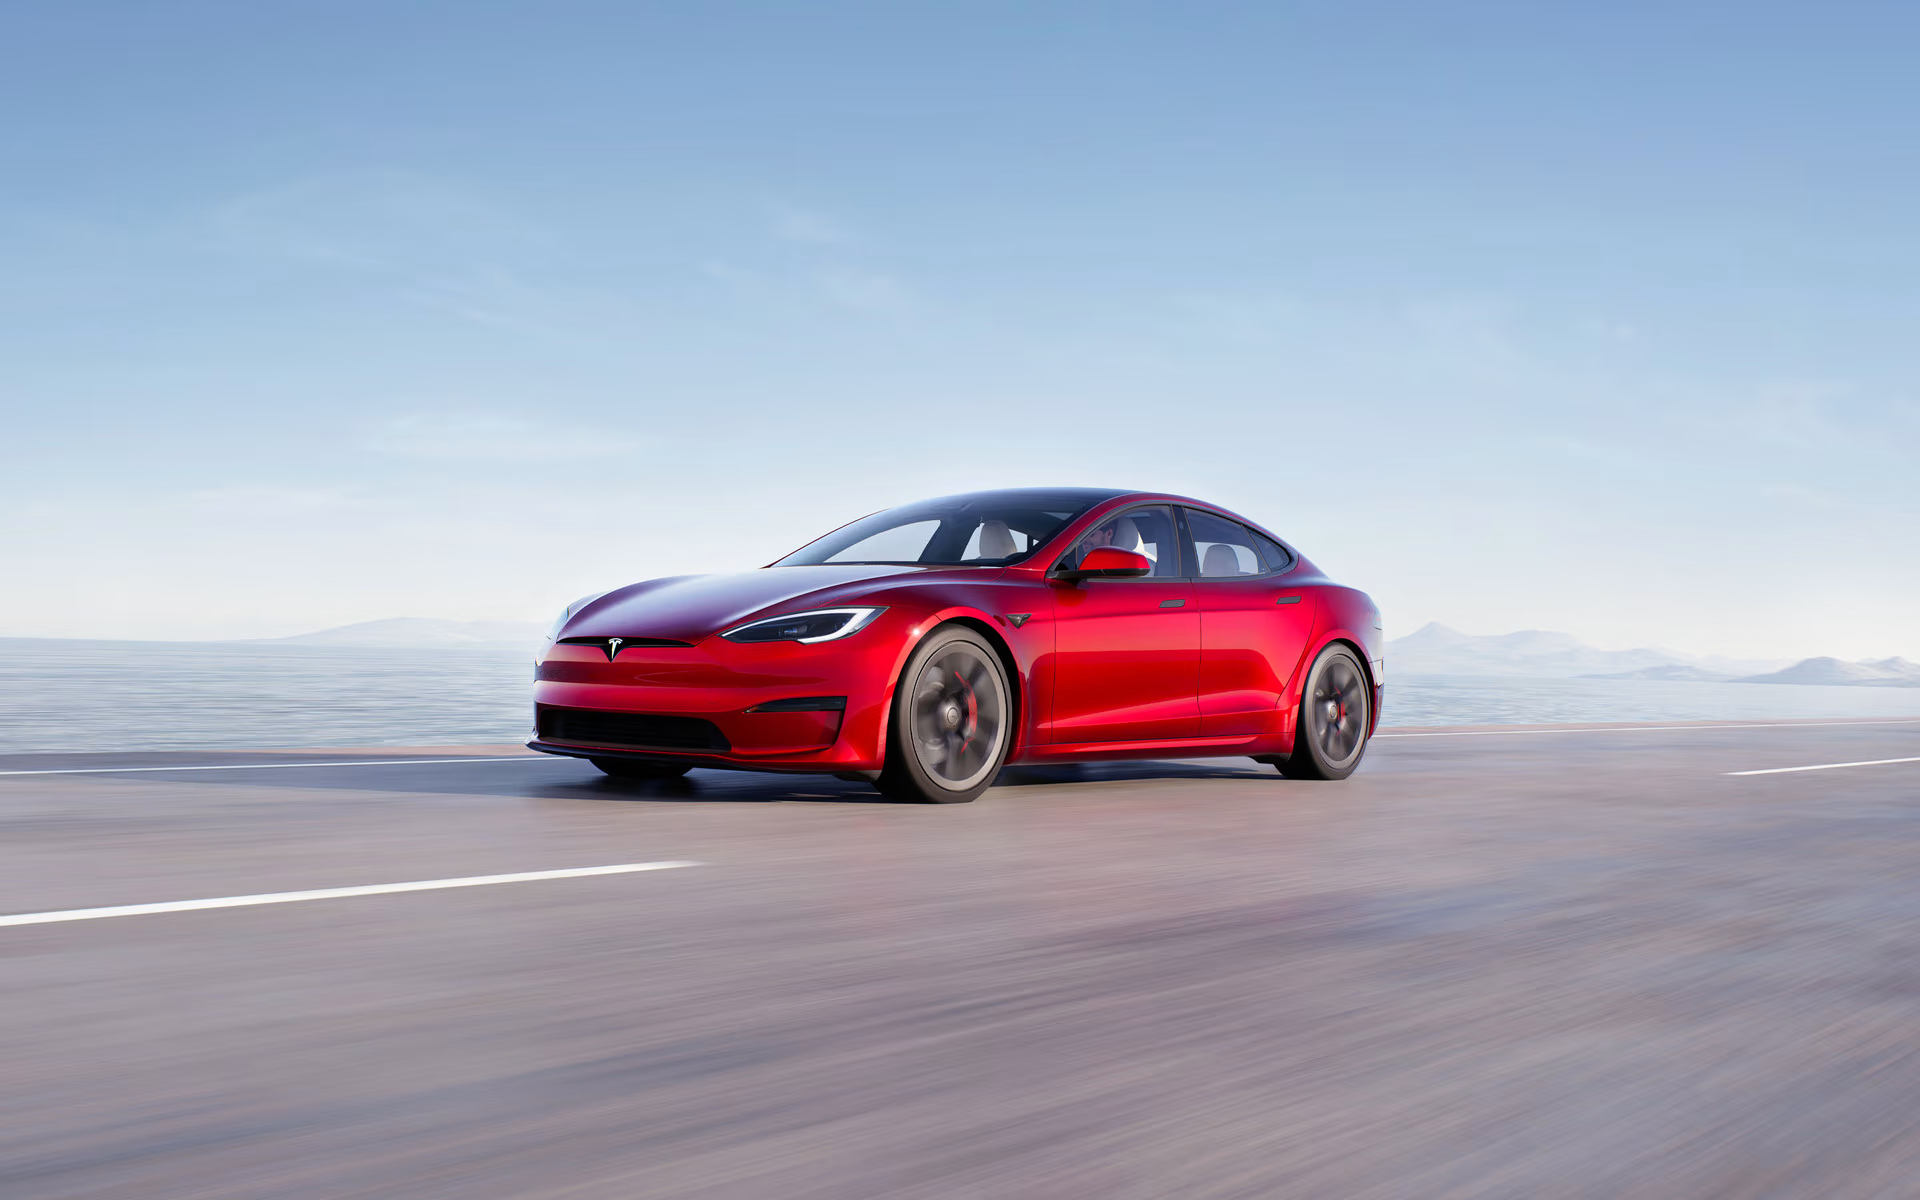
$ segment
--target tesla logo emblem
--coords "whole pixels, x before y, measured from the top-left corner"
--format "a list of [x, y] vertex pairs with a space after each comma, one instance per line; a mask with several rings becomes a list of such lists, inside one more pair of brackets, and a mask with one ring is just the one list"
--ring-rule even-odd
[[618, 637], [609, 637], [606, 642], [606, 654], [609, 661], [613, 661], [625, 639]]
[[1032, 614], [1028, 613], [1021, 613], [1017, 614], [1007, 614], [1007, 618], [1016, 629], [1024, 625], [1030, 618]]

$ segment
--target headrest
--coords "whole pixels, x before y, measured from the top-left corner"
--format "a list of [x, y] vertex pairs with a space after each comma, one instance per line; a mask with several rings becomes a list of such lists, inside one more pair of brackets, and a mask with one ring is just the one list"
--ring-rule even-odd
[[1011, 530], [1003, 520], [987, 520], [982, 523], [978, 532], [978, 557], [982, 559], [996, 559], [1010, 557], [1018, 552]]
[[1134, 521], [1128, 517], [1121, 517], [1114, 524], [1111, 546], [1115, 549], [1138, 553], [1142, 544], [1142, 538]]
[[1214, 543], [1207, 546], [1203, 556], [1201, 570], [1202, 576], [1229, 576], [1242, 574], [1238, 558], [1232, 546], [1225, 543]]

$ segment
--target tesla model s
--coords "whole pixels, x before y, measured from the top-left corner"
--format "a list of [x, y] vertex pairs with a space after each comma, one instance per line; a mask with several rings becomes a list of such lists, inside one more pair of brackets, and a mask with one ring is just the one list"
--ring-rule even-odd
[[905, 801], [966, 802], [980, 795], [1004, 764], [1245, 755], [1298, 779], [1345, 779], [1359, 764], [1379, 718], [1384, 661], [1380, 614], [1365, 593], [1334, 583], [1281, 537], [1222, 507], [1175, 495], [1082, 488], [992, 490], [911, 503], [856, 520], [755, 571], [648, 580], [574, 602], [553, 625], [536, 665], [534, 750], [586, 758], [612, 777], [665, 779], [698, 767], [825, 773], [871, 781], [885, 794]]

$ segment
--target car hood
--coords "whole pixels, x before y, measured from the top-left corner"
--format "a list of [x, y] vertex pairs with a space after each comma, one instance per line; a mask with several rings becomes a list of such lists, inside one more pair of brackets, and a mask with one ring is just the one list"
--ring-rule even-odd
[[[845, 564], [765, 568], [736, 574], [684, 576], [649, 581], [614, 590], [588, 603], [569, 620], [560, 636], [658, 638], [695, 642], [739, 623], [760, 612], [820, 593], [832, 593], [851, 585], [925, 573], [927, 568], [901, 565]], [[821, 607], [845, 601], [830, 594], [820, 597]]]

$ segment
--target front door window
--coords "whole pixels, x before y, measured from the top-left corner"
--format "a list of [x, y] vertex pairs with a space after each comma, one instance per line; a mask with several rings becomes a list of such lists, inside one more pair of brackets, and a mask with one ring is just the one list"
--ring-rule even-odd
[[1173, 579], [1181, 577], [1178, 532], [1169, 507], [1149, 506], [1130, 510], [1109, 518], [1086, 533], [1056, 565], [1056, 570], [1073, 568], [1090, 549], [1108, 547], [1142, 554], [1155, 565], [1147, 578]]

